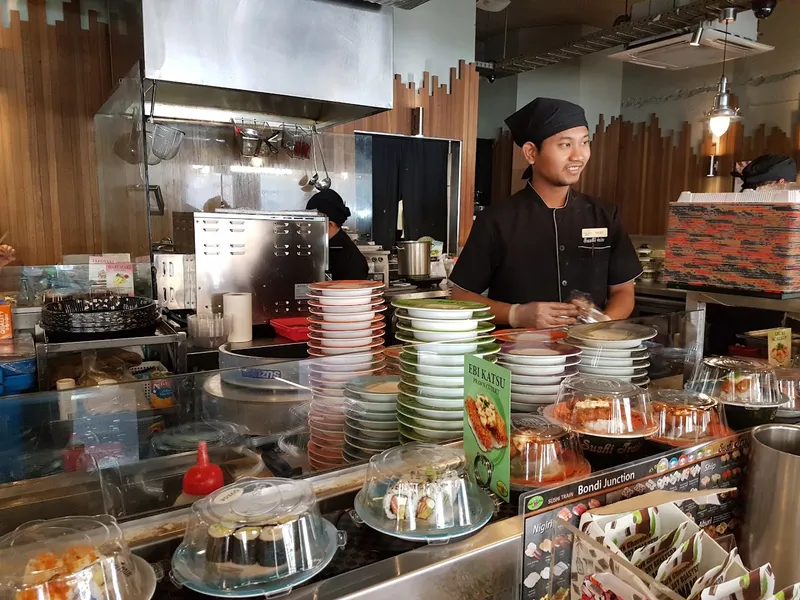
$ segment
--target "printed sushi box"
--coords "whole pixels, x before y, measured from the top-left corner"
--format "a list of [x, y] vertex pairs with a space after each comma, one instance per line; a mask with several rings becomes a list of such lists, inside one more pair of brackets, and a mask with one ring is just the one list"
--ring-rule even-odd
[[[710, 495], [706, 492], [683, 493], [657, 491], [584, 512], [581, 517], [579, 529], [606, 549], [607, 557], [587, 544], [576, 544], [571, 563], [573, 600], [578, 594], [577, 583], [603, 566], [609, 569], [612, 555], [617, 566], [626, 565], [635, 566], [637, 571], [632, 570], [624, 580], [638, 595], [653, 596], [650, 586], [654, 580], [685, 598], [691, 597], [695, 585], [706, 574], [712, 574], [704, 583], [709, 585], [718, 580], [736, 578], [748, 574], [736, 556], [732, 557], [713, 539], [704, 533], [676, 504], [690, 500], [700, 505], [719, 503], [717, 493]], [[729, 493], [731, 489], [722, 489], [718, 493]], [[649, 577], [643, 578], [636, 573], [643, 573]], [[721, 564], [726, 568], [720, 572]]]

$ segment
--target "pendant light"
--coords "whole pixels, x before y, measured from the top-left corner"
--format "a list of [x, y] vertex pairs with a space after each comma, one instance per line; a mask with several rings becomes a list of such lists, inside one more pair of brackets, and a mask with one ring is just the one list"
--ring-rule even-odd
[[728, 27], [729, 23], [735, 20], [735, 11], [732, 7], [721, 10], [720, 21], [726, 25], [723, 51], [722, 74], [718, 86], [718, 91], [714, 99], [712, 109], [708, 114], [710, 131], [717, 137], [721, 137], [728, 131], [731, 121], [737, 121], [741, 119], [737, 108], [730, 107], [730, 95], [728, 91], [728, 80], [725, 74], [725, 69], [727, 54], [727, 45]]

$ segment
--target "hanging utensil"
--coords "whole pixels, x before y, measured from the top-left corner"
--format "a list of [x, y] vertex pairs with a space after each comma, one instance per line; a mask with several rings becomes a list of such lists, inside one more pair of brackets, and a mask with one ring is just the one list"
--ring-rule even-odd
[[318, 166], [317, 168], [316, 150], [315, 137], [316, 133], [315, 129], [312, 129], [312, 155], [314, 166], [314, 173], [311, 178], [309, 178], [306, 185], [310, 186], [315, 187], [319, 181]]
[[[157, 82], [153, 82], [150, 107], [149, 122], [153, 125], [152, 134], [152, 154], [159, 159], [164, 160], [169, 160], [175, 157], [186, 133], [172, 126], [154, 123], [154, 111]], [[148, 147], [148, 163], [150, 158], [149, 156], [150, 150]], [[149, 135], [147, 141], [151, 141]]]
[[321, 141], [314, 125], [312, 130], [316, 135], [317, 139], [317, 143], [319, 147], [320, 156], [323, 164], [323, 168], [325, 172], [325, 176], [322, 180], [315, 182], [315, 186], [318, 190], [322, 191], [330, 188], [332, 182], [328, 172], [325, 159]]

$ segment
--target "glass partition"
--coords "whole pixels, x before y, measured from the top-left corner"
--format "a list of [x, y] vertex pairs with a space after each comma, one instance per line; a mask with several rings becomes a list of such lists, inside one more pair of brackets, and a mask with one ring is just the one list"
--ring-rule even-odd
[[[0, 398], [0, 500], [7, 508], [0, 520], [0, 534], [30, 519], [104, 511], [122, 519], [130, 519], [188, 504], [193, 500], [182, 495], [182, 475], [194, 463], [198, 441], [208, 442], [212, 461], [222, 466], [227, 482], [245, 475], [295, 477], [307, 475], [338, 463], [356, 462], [398, 443], [398, 420], [418, 426], [407, 438], [443, 442], [461, 438], [462, 427], [439, 428], [435, 425], [451, 416], [438, 414], [448, 410], [461, 411], [462, 391], [458, 387], [422, 389], [429, 382], [420, 380], [422, 399], [399, 406], [397, 380], [369, 380], [375, 387], [365, 387], [359, 378], [400, 374], [406, 382], [441, 366], [457, 377], [464, 355], [491, 348], [485, 356], [493, 360], [499, 348], [493, 333], [504, 340], [508, 334], [493, 331], [486, 342], [458, 332], [446, 338], [452, 346], [462, 345], [457, 354], [441, 353], [442, 341], [412, 342], [392, 349], [358, 347], [346, 335], [335, 345], [305, 360], [268, 359], [237, 355], [239, 368], [171, 376], [128, 370], [136, 381]], [[631, 320], [655, 328], [657, 335], [648, 341], [650, 386], [682, 387], [686, 374], [702, 353], [702, 332], [697, 332], [698, 313], [681, 313]], [[530, 335], [563, 338], [569, 331], [526, 332]], [[417, 406], [416, 412], [407, 413], [406, 406]]]

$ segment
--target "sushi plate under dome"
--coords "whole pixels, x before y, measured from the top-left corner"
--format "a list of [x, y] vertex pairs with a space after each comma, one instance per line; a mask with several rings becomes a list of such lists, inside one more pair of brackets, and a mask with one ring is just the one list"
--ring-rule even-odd
[[488, 494], [480, 489], [466, 467], [463, 455], [451, 448], [425, 443], [410, 443], [386, 451], [370, 459], [364, 484], [355, 499], [354, 507], [358, 516], [365, 524], [382, 533], [410, 541], [436, 543], [443, 543], [478, 531], [490, 520], [494, 511], [494, 503]]
[[315, 576], [329, 564], [339, 547], [344, 545], [347, 536], [320, 515], [313, 488], [305, 481], [274, 478], [270, 479], [243, 479], [221, 489], [194, 504], [184, 539], [173, 556], [171, 578], [175, 584], [206, 595], [231, 598], [266, 597], [283, 594]]

